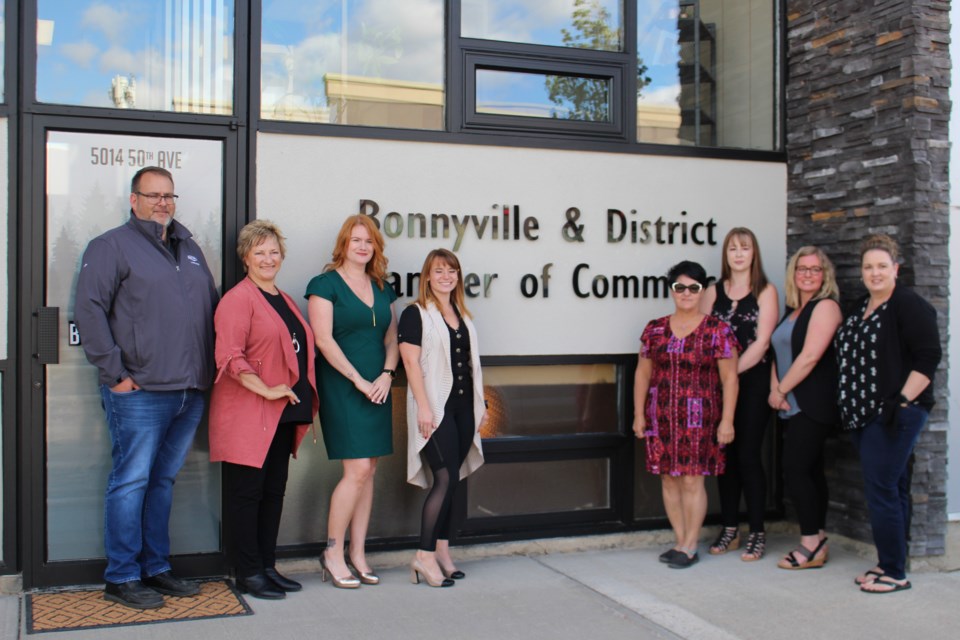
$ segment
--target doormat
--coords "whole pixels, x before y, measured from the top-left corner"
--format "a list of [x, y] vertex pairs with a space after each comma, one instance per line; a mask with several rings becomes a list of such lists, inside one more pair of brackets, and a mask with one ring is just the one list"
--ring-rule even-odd
[[229, 580], [213, 580], [200, 583], [200, 594], [189, 597], [175, 597], [165, 596], [165, 606], [155, 609], [137, 610], [103, 599], [103, 589], [36, 592], [25, 594], [27, 634], [80, 629], [91, 629], [121, 626], [251, 615], [252, 611]]

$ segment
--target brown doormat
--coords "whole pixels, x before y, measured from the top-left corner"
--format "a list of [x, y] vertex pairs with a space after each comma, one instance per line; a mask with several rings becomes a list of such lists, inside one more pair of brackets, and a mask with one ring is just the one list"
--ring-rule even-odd
[[27, 634], [78, 629], [87, 629], [235, 616], [251, 615], [252, 611], [230, 582], [225, 580], [213, 580], [200, 583], [201, 592], [197, 595], [189, 597], [175, 597], [165, 596], [165, 606], [147, 610], [137, 610], [104, 600], [102, 589], [37, 592], [25, 594]]

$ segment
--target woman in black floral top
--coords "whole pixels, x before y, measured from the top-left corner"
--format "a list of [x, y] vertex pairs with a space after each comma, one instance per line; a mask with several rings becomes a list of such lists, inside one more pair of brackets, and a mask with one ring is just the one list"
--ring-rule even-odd
[[899, 250], [894, 240], [885, 234], [866, 239], [861, 251], [862, 278], [868, 292], [857, 304], [838, 332], [837, 343], [840, 372], [840, 406], [844, 428], [851, 430], [853, 442], [860, 455], [865, 484], [865, 491], [878, 558], [877, 566], [855, 579], [861, 590], [867, 593], [888, 593], [911, 588], [905, 572], [910, 511], [910, 482], [908, 463], [916, 442], [934, 404], [932, 380], [941, 357], [941, 349], [935, 308], [913, 291], [897, 284]]
[[726, 471], [717, 477], [723, 526], [709, 550], [711, 554], [722, 554], [740, 547], [739, 518], [741, 493], [745, 501], [750, 535], [740, 559], [744, 561], [758, 561], [765, 553], [765, 538], [764, 515], [766, 504], [766, 474], [763, 467], [762, 443], [772, 414], [767, 402], [770, 386], [770, 339], [778, 318], [778, 294], [774, 285], [769, 282], [763, 268], [759, 245], [753, 232], [743, 226], [730, 229], [724, 240], [720, 281], [706, 290], [701, 301], [701, 311], [713, 315], [731, 326], [742, 350], [738, 362], [739, 390], [735, 413], [736, 439], [726, 447]]

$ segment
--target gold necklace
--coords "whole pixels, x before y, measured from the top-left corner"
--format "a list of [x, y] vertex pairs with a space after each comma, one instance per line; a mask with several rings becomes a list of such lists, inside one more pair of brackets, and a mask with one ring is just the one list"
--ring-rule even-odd
[[[347, 275], [346, 270], [338, 269], [338, 272], [346, 283], [352, 290], [360, 302], [367, 306], [363, 299], [358, 291], [359, 287], [357, 285], [356, 281]], [[372, 326], [376, 328], [376, 322], [375, 305], [376, 299], [375, 294], [372, 296], [373, 302], [369, 307], [371, 311], [372, 319]], [[366, 283], [370, 283], [369, 276], [363, 275], [366, 280]], [[371, 285], [371, 292], [373, 293]]]

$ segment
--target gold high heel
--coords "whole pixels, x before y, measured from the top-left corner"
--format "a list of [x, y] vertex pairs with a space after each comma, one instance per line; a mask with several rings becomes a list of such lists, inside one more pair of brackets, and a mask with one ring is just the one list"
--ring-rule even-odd
[[414, 558], [411, 562], [410, 566], [411, 572], [411, 583], [415, 584], [419, 584], [421, 575], [426, 583], [431, 587], [451, 587], [455, 585], [454, 579], [448, 578], [443, 578], [438, 582], [434, 582], [426, 572], [418, 559]]
[[368, 585], [378, 585], [380, 582], [380, 577], [371, 571], [372, 572], [363, 572], [357, 569], [355, 565], [350, 560], [347, 563], [348, 568], [358, 576], [361, 583]]
[[339, 578], [333, 574], [326, 565], [324, 552], [320, 554], [321, 573], [321, 581], [325, 583], [329, 575], [334, 587], [344, 589], [354, 589], [360, 587], [361, 581], [351, 574], [349, 577]]

